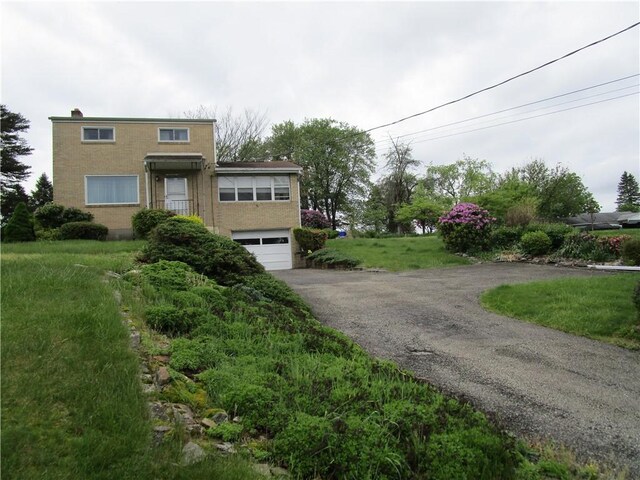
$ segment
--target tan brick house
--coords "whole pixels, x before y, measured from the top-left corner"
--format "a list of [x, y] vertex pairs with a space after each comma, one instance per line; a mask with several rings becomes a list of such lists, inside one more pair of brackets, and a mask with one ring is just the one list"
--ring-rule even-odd
[[178, 119], [86, 117], [76, 108], [69, 117], [52, 117], [54, 201], [68, 207], [76, 207], [94, 213], [95, 221], [108, 226], [110, 239], [132, 238], [131, 216], [142, 208], [164, 208], [183, 214], [200, 216], [211, 231], [233, 238], [255, 254], [267, 269], [293, 268], [296, 249], [292, 229], [300, 225], [299, 177], [302, 168], [290, 162], [268, 162], [216, 163], [214, 119]]

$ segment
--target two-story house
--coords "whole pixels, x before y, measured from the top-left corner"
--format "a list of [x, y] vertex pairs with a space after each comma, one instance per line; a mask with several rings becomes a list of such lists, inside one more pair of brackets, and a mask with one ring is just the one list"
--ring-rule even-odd
[[215, 119], [180, 119], [85, 117], [80, 110], [74, 109], [69, 117], [52, 117], [54, 201], [68, 207], [76, 207], [93, 213], [96, 222], [107, 225], [111, 239], [132, 238], [131, 217], [142, 208], [165, 208], [180, 214], [200, 216], [212, 232], [227, 236], [244, 245], [269, 270], [293, 268], [296, 249], [292, 229], [300, 225], [299, 177], [302, 168], [290, 162], [249, 162], [216, 164]]

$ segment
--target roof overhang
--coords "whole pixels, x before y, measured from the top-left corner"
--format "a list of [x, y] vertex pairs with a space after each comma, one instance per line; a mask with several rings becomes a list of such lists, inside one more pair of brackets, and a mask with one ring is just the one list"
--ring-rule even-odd
[[301, 167], [296, 168], [291, 167], [275, 168], [247, 168], [235, 167], [231, 168], [219, 167], [217, 164], [216, 169], [216, 175], [235, 174], [301, 174], [303, 170]]
[[145, 171], [158, 171], [162, 170], [166, 171], [173, 170], [202, 170], [205, 159], [201, 153], [147, 153], [144, 160]]

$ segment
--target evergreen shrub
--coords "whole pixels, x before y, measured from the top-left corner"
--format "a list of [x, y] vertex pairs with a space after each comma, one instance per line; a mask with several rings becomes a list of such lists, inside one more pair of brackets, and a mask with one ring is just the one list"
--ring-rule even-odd
[[519, 227], [513, 227], [501, 226], [492, 230], [490, 237], [491, 247], [503, 249], [510, 248], [518, 244], [523, 233], [523, 229]]
[[104, 225], [86, 221], [80, 221], [76, 222], [64, 223], [59, 229], [60, 239], [64, 240], [79, 239], [96, 240], [105, 241], [108, 234], [108, 228]]
[[33, 219], [24, 202], [20, 202], [16, 207], [11, 217], [2, 232], [2, 240], [5, 242], [24, 242], [35, 241], [36, 237]]
[[551, 250], [558, 250], [562, 245], [566, 235], [574, 232], [573, 227], [560, 223], [531, 223], [525, 228], [525, 232], [529, 232], [540, 231], [545, 233], [551, 241]]
[[525, 254], [535, 256], [547, 254], [551, 249], [552, 243], [549, 237], [546, 233], [539, 231], [525, 233], [521, 238], [520, 243], [520, 247]]
[[143, 239], [147, 237], [150, 231], [158, 225], [168, 219], [175, 216], [175, 213], [171, 211], [163, 209], [150, 209], [144, 208], [135, 213], [132, 217], [132, 226], [135, 237]]
[[150, 232], [147, 245], [142, 250], [140, 260], [147, 263], [153, 263], [162, 260], [180, 261], [189, 265], [198, 273], [205, 275], [222, 285], [231, 285], [242, 282], [243, 277], [264, 272], [264, 268], [257, 261], [254, 256], [241, 245], [228, 238], [209, 232], [204, 226], [191, 221], [178, 218], [169, 218]]

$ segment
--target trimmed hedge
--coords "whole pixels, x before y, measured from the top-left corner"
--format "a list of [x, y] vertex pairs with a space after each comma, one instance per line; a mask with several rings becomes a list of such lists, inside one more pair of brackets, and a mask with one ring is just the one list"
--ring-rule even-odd
[[551, 250], [552, 242], [547, 234], [541, 231], [536, 231], [525, 233], [520, 240], [520, 246], [524, 253], [532, 256], [543, 255], [547, 254]]
[[295, 238], [299, 245], [300, 249], [303, 253], [312, 252], [322, 249], [324, 246], [328, 237], [327, 233], [322, 230], [307, 228], [295, 228], [293, 231]]
[[62, 225], [59, 230], [59, 235], [61, 240], [81, 239], [96, 240], [105, 241], [108, 234], [108, 228], [104, 225], [86, 221], [80, 222], [72, 222]]

